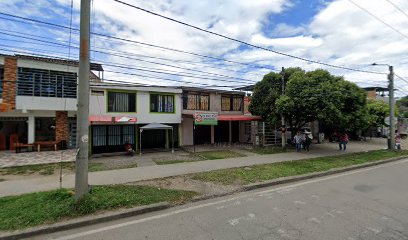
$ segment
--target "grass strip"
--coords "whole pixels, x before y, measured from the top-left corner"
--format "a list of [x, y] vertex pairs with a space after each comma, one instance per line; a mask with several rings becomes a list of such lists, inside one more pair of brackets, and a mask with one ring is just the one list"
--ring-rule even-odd
[[289, 151], [285, 148], [279, 147], [256, 147], [258, 148], [248, 149], [248, 151], [258, 154], [263, 155], [267, 154], [271, 154], [284, 153]]
[[216, 150], [212, 151], [205, 151], [196, 153], [196, 155], [197, 155], [205, 159], [206, 160], [212, 160], [230, 158], [242, 157], [246, 156], [246, 155], [236, 152], [228, 150]]
[[278, 178], [325, 171], [335, 168], [345, 167], [355, 165], [401, 156], [408, 156], [408, 150], [397, 151], [379, 150], [377, 151], [372, 151], [359, 153], [355, 153], [333, 156], [322, 157], [310, 159], [290, 161], [268, 164], [258, 165], [247, 167], [243, 167], [219, 170], [195, 174], [191, 175], [193, 179], [202, 181], [219, 183], [227, 185], [236, 184], [246, 184], [265, 181]]
[[[72, 171], [72, 173], [75, 169], [75, 162], [63, 162], [61, 163], [39, 164], [19, 166], [0, 168], [0, 175], [24, 175], [37, 173], [41, 175], [52, 175], [57, 172], [58, 173], [61, 167], [65, 170]], [[109, 170], [119, 169], [126, 168], [131, 168], [138, 167], [136, 163], [129, 164], [124, 166], [110, 167], [105, 166], [105, 164], [97, 162], [89, 162], [88, 168], [90, 172]]]
[[107, 186], [94, 186], [91, 194], [86, 195], [86, 197], [80, 201], [76, 202], [73, 195], [72, 190], [64, 189], [26, 194], [17, 196], [4, 197], [0, 198], [0, 230], [13, 230], [22, 229], [48, 223], [53, 223], [59, 220], [81, 216], [99, 212], [103, 210], [108, 210], [146, 205], [165, 201], [173, 203], [185, 201], [190, 199], [197, 194], [196, 192], [164, 189], [146, 186], [122, 185], [111, 185]]
[[216, 150], [212, 151], [208, 151], [198, 152], [194, 154], [192, 152], [191, 157], [191, 158], [195, 157], [195, 159], [172, 159], [166, 160], [168, 159], [164, 158], [153, 159], [154, 162], [159, 165], [172, 164], [182, 163], [189, 162], [194, 162], [208, 160], [214, 160], [230, 158], [244, 157], [246, 155], [228, 150]]

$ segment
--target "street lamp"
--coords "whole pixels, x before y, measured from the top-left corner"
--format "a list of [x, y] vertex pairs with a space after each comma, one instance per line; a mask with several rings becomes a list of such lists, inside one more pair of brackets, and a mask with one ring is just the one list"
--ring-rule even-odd
[[390, 142], [389, 147], [391, 150], [395, 150], [395, 139], [394, 120], [395, 116], [394, 115], [394, 75], [393, 66], [386, 64], [380, 64], [374, 63], [371, 65], [376, 66], [388, 66], [389, 68], [389, 73], [388, 77], [389, 83], [388, 88], [389, 86], [389, 97], [390, 119], [389, 123], [390, 135]]

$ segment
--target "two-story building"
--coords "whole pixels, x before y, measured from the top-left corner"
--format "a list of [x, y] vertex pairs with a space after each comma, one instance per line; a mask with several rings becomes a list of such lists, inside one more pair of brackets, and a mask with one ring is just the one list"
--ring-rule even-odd
[[[13, 149], [15, 143], [19, 142], [24, 143], [31, 143], [41, 141], [55, 141], [59, 142], [64, 141], [70, 147], [75, 147], [76, 143], [76, 126], [78, 62], [74, 61], [38, 57], [22, 55], [0, 55], [0, 150]], [[99, 75], [103, 70], [101, 65], [92, 63], [90, 80], [98, 82], [101, 79], [92, 72], [95, 72]]]
[[[188, 88], [183, 88], [182, 133], [182, 145], [193, 145], [195, 139], [195, 144], [211, 144], [223, 142], [225, 143], [250, 142], [251, 128], [251, 121], [255, 121], [261, 118], [257, 116], [253, 116], [247, 112], [247, 108], [248, 100], [244, 92], [196, 88]], [[194, 134], [194, 113], [197, 111], [205, 111], [218, 113], [218, 125], [196, 125]]]
[[94, 83], [91, 85], [90, 106], [90, 129], [92, 153], [101, 153], [119, 151], [124, 151], [123, 145], [128, 144], [132, 144], [134, 149], [139, 149], [140, 143], [140, 127], [144, 126], [151, 123], [160, 123], [173, 127], [173, 137], [170, 130], [164, 129], [153, 129], [143, 131], [141, 143], [142, 149], [151, 148], [168, 148], [174, 144], [170, 141], [174, 140], [175, 147], [180, 145], [179, 137], [181, 120], [181, 97], [182, 89], [158, 86], [146, 86], [124, 85], [101, 83]]

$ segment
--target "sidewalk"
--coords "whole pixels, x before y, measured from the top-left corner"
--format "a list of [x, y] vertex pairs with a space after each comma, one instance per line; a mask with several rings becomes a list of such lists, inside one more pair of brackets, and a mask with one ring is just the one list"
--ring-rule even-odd
[[[362, 142], [352, 142], [347, 146], [348, 148], [346, 152], [338, 150], [338, 145], [335, 143], [328, 143], [320, 145], [313, 145], [311, 152], [293, 152], [277, 154], [251, 156], [218, 160], [212, 160], [189, 163], [184, 163], [165, 165], [158, 165], [134, 168], [95, 172], [89, 172], [89, 184], [93, 185], [120, 184], [144, 180], [201, 172], [230, 168], [270, 163], [311, 158], [372, 150], [383, 149], [386, 145], [385, 141], [380, 141]], [[59, 188], [59, 177], [52, 176], [33, 179], [0, 182], [0, 196], [15, 195], [26, 193], [49, 190]], [[67, 175], [63, 177], [63, 182], [62, 186], [66, 188], [70, 188], [74, 187], [75, 179], [75, 175]]]

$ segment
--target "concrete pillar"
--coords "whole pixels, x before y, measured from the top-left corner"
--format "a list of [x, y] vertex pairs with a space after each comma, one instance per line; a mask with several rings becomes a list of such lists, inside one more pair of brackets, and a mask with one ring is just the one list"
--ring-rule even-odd
[[165, 131], [165, 140], [166, 138], [165, 145], [165, 149], [169, 149], [169, 131], [167, 128]]
[[230, 119], [229, 124], [229, 143], [232, 144], [232, 122]]
[[211, 144], [214, 144], [215, 142], [215, 129], [214, 125], [211, 125]]
[[35, 117], [31, 115], [28, 118], [28, 144], [31, 144], [35, 142]]

